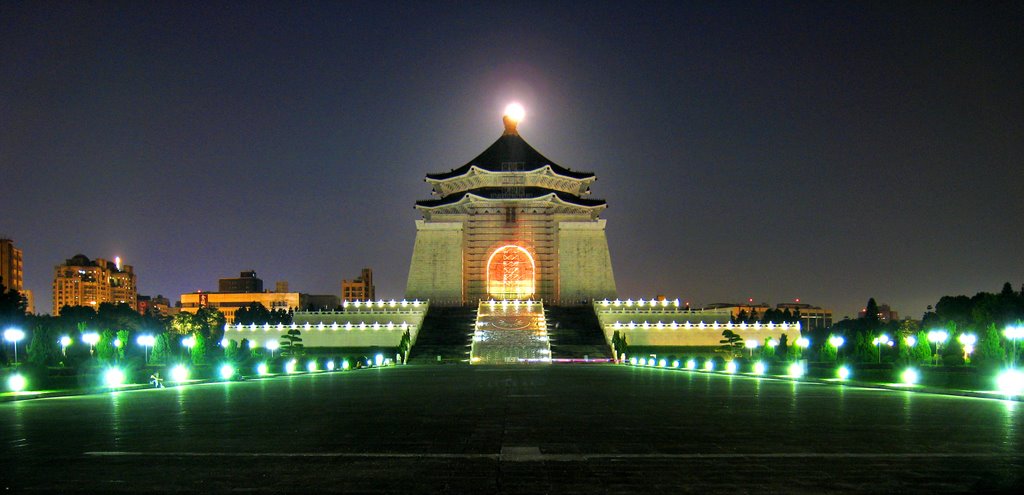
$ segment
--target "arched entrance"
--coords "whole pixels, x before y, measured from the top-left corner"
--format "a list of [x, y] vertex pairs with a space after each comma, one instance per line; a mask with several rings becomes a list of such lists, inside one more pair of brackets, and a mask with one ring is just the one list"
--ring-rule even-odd
[[497, 300], [530, 299], [536, 292], [535, 281], [536, 269], [533, 257], [525, 248], [515, 245], [507, 245], [499, 248], [490, 255], [486, 267], [486, 279], [488, 296]]

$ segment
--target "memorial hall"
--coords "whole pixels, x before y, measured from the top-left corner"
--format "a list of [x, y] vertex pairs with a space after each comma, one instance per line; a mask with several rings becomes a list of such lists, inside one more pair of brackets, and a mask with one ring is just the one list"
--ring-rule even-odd
[[521, 106], [510, 104], [503, 119], [504, 128], [499, 138], [475, 158], [446, 172], [427, 174], [426, 181], [432, 187], [433, 199], [417, 201], [415, 207], [423, 217], [415, 222], [417, 231], [406, 291], [406, 299], [430, 300], [433, 306], [475, 306], [480, 300], [540, 300], [550, 305], [578, 305], [616, 296], [616, 288], [605, 231], [606, 221], [599, 216], [607, 206], [606, 201], [590, 197], [595, 174], [560, 166], [535, 149], [518, 133], [517, 126], [524, 113]]

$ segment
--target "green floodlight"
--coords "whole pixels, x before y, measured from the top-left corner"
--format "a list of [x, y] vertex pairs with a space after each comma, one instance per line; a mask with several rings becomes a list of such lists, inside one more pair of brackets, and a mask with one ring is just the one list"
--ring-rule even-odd
[[729, 361], [726, 363], [725, 370], [728, 373], [735, 373], [737, 370], [737, 365], [735, 361]]
[[666, 367], [667, 365], [667, 360], [663, 358], [658, 361], [658, 366], [661, 367]]
[[27, 386], [27, 382], [24, 376], [20, 374], [12, 374], [8, 379], [7, 383], [9, 389], [13, 392], [20, 392], [24, 390]]
[[696, 369], [696, 360], [694, 359], [690, 359], [686, 361], [686, 365], [685, 366], [687, 370], [692, 370]]
[[285, 364], [285, 372], [288, 374], [294, 373], [296, 369], [296, 364], [297, 364], [295, 359], [292, 359]]
[[635, 366], [638, 364], [638, 360], [636, 357], [632, 357], [629, 361], [631, 365]]
[[335, 369], [335, 363], [332, 359], [331, 361], [328, 361], [326, 365], [328, 371], [334, 371]]
[[170, 375], [171, 375], [171, 380], [175, 382], [183, 382], [189, 380], [189, 369], [185, 366], [179, 365], [172, 368]]
[[678, 360], [674, 360], [672, 363], [672, 368], [680, 368], [680, 361]]
[[851, 372], [847, 366], [840, 366], [837, 370], [837, 377], [841, 380], [846, 380], [850, 378]]
[[704, 369], [706, 371], [714, 371], [714, 361], [710, 359], [709, 359], [705, 362]]
[[764, 362], [759, 361], [754, 364], [753, 369], [754, 374], [761, 375], [765, 374], [767, 370], [767, 368]]
[[901, 377], [902, 383], [906, 385], [914, 385], [918, 382], [919, 378], [919, 374], [914, 368], [908, 368], [902, 372]]
[[307, 370], [312, 373], [313, 372], [317, 371], [317, 364], [315, 360], [312, 360], [307, 363]]
[[348, 360], [344, 360], [342, 363], [342, 369], [345, 370], [349, 370], [351, 366]]
[[257, 367], [257, 374], [261, 376], [263, 376], [267, 375], [269, 371], [268, 366], [266, 363], [260, 363]]
[[804, 366], [800, 363], [791, 363], [788, 368], [788, 376], [795, 378], [800, 378], [804, 375], [805, 371]]
[[1008, 396], [1017, 396], [1024, 392], [1024, 374], [1016, 369], [1009, 369], [1000, 373], [997, 378], [997, 386], [1000, 392]]
[[379, 367], [383, 364], [384, 358], [382, 354], [378, 354], [374, 357], [374, 361], [375, 365]]
[[113, 388], [115, 387], [119, 387], [124, 384], [125, 378], [124, 372], [118, 368], [108, 368], [103, 375], [103, 380], [106, 386]]
[[223, 364], [219, 370], [219, 374], [222, 380], [231, 380], [234, 376], [236, 372], [235, 368], [229, 364]]

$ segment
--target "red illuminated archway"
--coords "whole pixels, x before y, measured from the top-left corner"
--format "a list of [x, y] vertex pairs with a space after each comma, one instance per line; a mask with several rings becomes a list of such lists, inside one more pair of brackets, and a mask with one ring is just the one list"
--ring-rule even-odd
[[529, 299], [536, 293], [535, 280], [536, 269], [534, 259], [531, 253], [523, 247], [515, 245], [507, 245], [499, 248], [492, 253], [488, 259], [486, 266], [486, 286], [489, 297], [496, 299]]

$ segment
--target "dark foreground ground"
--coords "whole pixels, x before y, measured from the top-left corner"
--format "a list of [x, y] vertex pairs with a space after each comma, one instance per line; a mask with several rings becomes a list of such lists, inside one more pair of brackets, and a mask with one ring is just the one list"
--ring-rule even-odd
[[7, 491], [109, 491], [483, 493], [804, 493], [843, 492], [885, 493], [1016, 492], [1024, 474], [1024, 403], [942, 396], [607, 365], [555, 366], [518, 367], [414, 366], [87, 396], [0, 403], [0, 478]]

